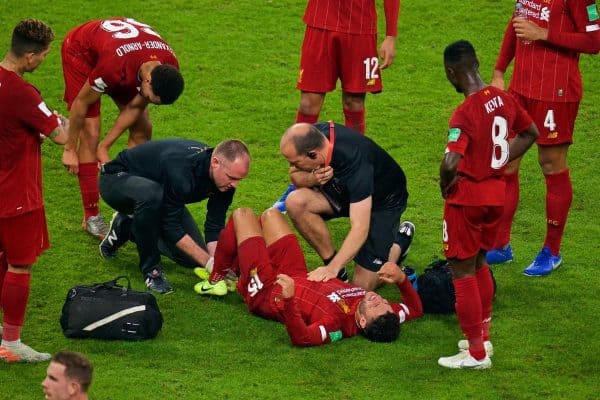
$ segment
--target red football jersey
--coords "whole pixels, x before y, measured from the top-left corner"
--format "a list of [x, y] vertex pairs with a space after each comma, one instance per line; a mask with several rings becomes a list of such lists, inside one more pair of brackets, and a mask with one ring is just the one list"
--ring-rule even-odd
[[[291, 301], [284, 301], [283, 320], [293, 344], [301, 346], [308, 346], [319, 345], [336, 341], [343, 338], [357, 335], [359, 331], [355, 318], [355, 312], [360, 302], [367, 293], [363, 288], [335, 279], [325, 282], [312, 282], [303, 277], [294, 277], [295, 285], [295, 294]], [[413, 288], [408, 279], [398, 286], [402, 293], [404, 303], [390, 303], [393, 312], [399, 315], [400, 323], [419, 317], [421, 313], [420, 301], [416, 292]]]
[[516, 92], [531, 99], [555, 102], [575, 102], [580, 101], [582, 94], [581, 78], [578, 64], [580, 53], [596, 53], [600, 44], [600, 28], [597, 8], [594, 0], [518, 0], [527, 12], [529, 20], [542, 27], [548, 29], [548, 41], [536, 41], [526, 44], [517, 39], [511, 20], [506, 29], [500, 53], [495, 68], [504, 72], [514, 57], [515, 63], [510, 88]]
[[446, 151], [454, 152], [462, 155], [458, 168], [459, 181], [446, 199], [449, 204], [470, 205], [476, 206], [489, 205], [503, 205], [505, 197], [504, 170], [509, 158], [509, 150], [508, 135], [511, 130], [518, 133], [528, 128], [532, 123], [532, 119], [510, 94], [491, 86], [487, 87], [467, 97], [454, 113], [449, 123], [448, 142]]
[[79, 47], [82, 61], [94, 67], [88, 78], [90, 86], [96, 91], [120, 98], [131, 99], [138, 93], [139, 79], [138, 72], [141, 65], [149, 61], [157, 61], [179, 68], [179, 64], [171, 47], [149, 26], [130, 18], [115, 18], [111, 19], [91, 21], [75, 28], [68, 34], [69, 45]]
[[[377, 14], [374, 0], [309, 0], [305, 12], [303, 20], [308, 25], [314, 27], [332, 31], [354, 34], [377, 34]], [[385, 0], [385, 5], [386, 11], [386, 34], [390, 36], [397, 36], [398, 0]], [[387, 15], [388, 11], [391, 15]]]
[[11, 217], [43, 207], [42, 189], [41, 144], [40, 134], [47, 136], [59, 126], [59, 118], [50, 111], [35, 88], [15, 73], [0, 67], [0, 217]]

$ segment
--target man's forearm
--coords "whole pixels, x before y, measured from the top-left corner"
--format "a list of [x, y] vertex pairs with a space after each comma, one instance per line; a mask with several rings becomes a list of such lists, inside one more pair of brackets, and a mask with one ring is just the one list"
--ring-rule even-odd
[[209, 253], [202, 249], [187, 233], [176, 243], [176, 247], [185, 253], [198, 263], [204, 267], [208, 261], [210, 257]]

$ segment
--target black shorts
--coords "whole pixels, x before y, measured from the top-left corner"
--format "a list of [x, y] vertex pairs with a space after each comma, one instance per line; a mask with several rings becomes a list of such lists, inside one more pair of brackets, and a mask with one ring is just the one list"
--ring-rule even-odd
[[[388, 259], [389, 251], [392, 244], [397, 241], [399, 235], [398, 231], [402, 214], [406, 210], [406, 205], [400, 208], [379, 210], [373, 210], [371, 213], [370, 224], [368, 236], [364, 244], [354, 258], [354, 262], [370, 271], [377, 272]], [[317, 189], [322, 193], [329, 203], [333, 211], [333, 215], [321, 215], [326, 220], [349, 216], [349, 203], [330, 190]]]

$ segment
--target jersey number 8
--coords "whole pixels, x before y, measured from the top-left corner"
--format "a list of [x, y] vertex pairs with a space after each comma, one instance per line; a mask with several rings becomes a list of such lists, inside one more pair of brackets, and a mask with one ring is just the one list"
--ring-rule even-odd
[[507, 163], [509, 156], [508, 128], [506, 119], [500, 116], [495, 116], [492, 126], [492, 131], [491, 133], [493, 145], [491, 164], [491, 168], [495, 169], [499, 169]]

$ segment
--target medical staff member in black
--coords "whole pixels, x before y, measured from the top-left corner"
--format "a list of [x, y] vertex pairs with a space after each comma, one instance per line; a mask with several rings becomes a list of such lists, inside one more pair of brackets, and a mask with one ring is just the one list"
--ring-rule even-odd
[[[290, 194], [286, 201], [287, 212], [296, 228], [313, 247], [323, 260], [325, 265], [309, 272], [309, 280], [326, 281], [337, 277], [346, 281], [345, 265], [352, 259], [355, 263], [353, 283], [368, 290], [374, 290], [380, 283], [377, 273], [386, 261], [401, 262], [407, 254], [414, 232], [414, 225], [407, 221], [400, 223], [400, 219], [406, 207], [408, 195], [405, 175], [398, 163], [384, 150], [368, 137], [362, 136], [348, 127], [331, 122], [314, 124], [300, 123], [291, 126], [284, 134], [280, 142], [280, 151], [290, 164], [290, 176], [297, 189]], [[327, 228], [326, 220], [340, 217], [349, 217], [351, 228], [337, 252]]]
[[[164, 294], [174, 291], [164, 275], [160, 262], [161, 253], [186, 266], [210, 266], [219, 234], [224, 225], [227, 211], [231, 203], [237, 186], [248, 174], [251, 159], [247, 146], [239, 140], [225, 140], [213, 148], [204, 143], [183, 139], [169, 139], [148, 142], [120, 152], [114, 160], [102, 166], [99, 183], [100, 193], [105, 202], [117, 211], [112, 218], [109, 233], [100, 244], [101, 255], [105, 258], [114, 257], [118, 249], [130, 239], [136, 243], [140, 260], [139, 265], [147, 286], [151, 290]], [[206, 218], [204, 225], [206, 244], [185, 204], [200, 202], [208, 198]]]

